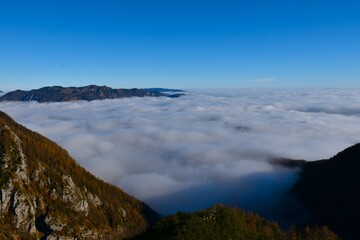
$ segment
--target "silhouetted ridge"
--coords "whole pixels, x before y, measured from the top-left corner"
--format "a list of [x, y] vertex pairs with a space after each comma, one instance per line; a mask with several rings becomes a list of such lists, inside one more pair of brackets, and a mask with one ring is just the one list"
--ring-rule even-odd
[[307, 210], [312, 214], [312, 223], [317, 224], [325, 224], [345, 239], [358, 239], [359, 233], [358, 226], [360, 211], [360, 144], [356, 144], [337, 154], [328, 160], [324, 160], [309, 162], [303, 165], [299, 181], [295, 186], [293, 190]]

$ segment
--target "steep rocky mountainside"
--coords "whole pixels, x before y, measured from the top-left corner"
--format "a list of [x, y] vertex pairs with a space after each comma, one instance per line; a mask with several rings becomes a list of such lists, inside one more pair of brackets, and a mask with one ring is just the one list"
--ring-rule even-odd
[[164, 89], [157, 90], [151, 89], [113, 89], [106, 86], [102, 86], [90, 85], [83, 87], [60, 87], [62, 86], [44, 87], [39, 89], [35, 89], [28, 91], [18, 90], [6, 93], [6, 94], [0, 97], [0, 101], [26, 101], [49, 102], [62, 102], [66, 101], [87, 100], [87, 101], [105, 99], [113, 99], [127, 97], [144, 97], [148, 96], [155, 97], [165, 96], [174, 98], [175, 97], [179, 97], [184, 94], [172, 93], [166, 93]]
[[359, 232], [358, 227], [360, 212], [360, 143], [348, 148], [329, 159], [311, 162], [307, 162], [301, 165], [301, 172], [300, 179], [293, 190], [307, 210], [311, 213], [311, 224], [325, 224], [345, 239], [359, 239]]
[[146, 205], [127, 194], [118, 188], [106, 183], [95, 177], [81, 167], [69, 156], [67, 152], [56, 144], [37, 133], [27, 129], [14, 121], [4, 113], [0, 111], [0, 239], [121, 239], [137, 235], [147, 229], [149, 222], [156, 220], [160, 217]]
[[225, 239], [244, 240], [321, 240], [335, 240], [339, 238], [326, 227], [315, 227], [313, 228], [307, 227], [302, 230], [291, 228], [287, 231], [282, 231], [276, 223], [270, 222], [252, 213], [245, 212], [237, 208], [225, 207], [221, 205], [217, 205], [211, 208], [193, 213], [179, 213], [164, 218], [157, 223], [141, 236], [137, 236], [134, 240], [149, 240], [153, 239], [160, 240], [221, 240]]

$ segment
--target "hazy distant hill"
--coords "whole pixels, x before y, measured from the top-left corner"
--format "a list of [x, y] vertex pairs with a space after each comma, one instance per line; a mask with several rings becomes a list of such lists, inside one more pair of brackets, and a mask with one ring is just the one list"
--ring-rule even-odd
[[185, 93], [186, 91], [178, 89], [174, 89], [160, 88], [146, 88], [144, 89], [153, 92], [160, 92], [167, 95], [167, 97], [173, 98], [177, 98], [182, 96], [186, 94]]
[[88, 85], [90, 86], [78, 87], [63, 87], [59, 86], [45, 87], [39, 89], [35, 89], [28, 91], [18, 90], [6, 93], [6, 94], [0, 97], [0, 101], [26, 101], [49, 102], [62, 102], [66, 101], [87, 100], [87, 101], [105, 99], [113, 99], [127, 97], [147, 97], [145, 96], [156, 97], [164, 96], [169, 97], [179, 97], [184, 94], [176, 93], [172, 94], [172, 88], [170, 91], [166, 91], [166, 89], [160, 89], [156, 90], [152, 89], [139, 89], [135, 88], [131, 89], [115, 89], [105, 86]]
[[148, 227], [149, 223], [160, 217], [146, 205], [117, 188], [98, 179], [81, 167], [70, 157], [66, 151], [53, 142], [37, 133], [27, 129], [17, 123], [4, 113], [0, 111], [0, 239], [121, 239], [134, 236], [142, 232]]
[[312, 223], [319, 224], [325, 224], [345, 239], [359, 239], [359, 235], [360, 199], [360, 144], [357, 144], [344, 150], [328, 160], [324, 160], [311, 162], [307, 162], [301, 165], [302, 170], [299, 181], [293, 190], [307, 210], [312, 214]]
[[180, 89], [176, 89], [160, 88], [145, 88], [143, 89], [155, 92], [169, 92], [176, 93], [174, 92], [180, 93], [184, 93], [185, 91]]

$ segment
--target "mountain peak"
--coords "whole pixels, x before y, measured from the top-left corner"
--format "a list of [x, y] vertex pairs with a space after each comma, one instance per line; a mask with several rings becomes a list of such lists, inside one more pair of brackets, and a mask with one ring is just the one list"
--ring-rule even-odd
[[360, 143], [357, 143], [336, 154], [336, 155], [329, 159], [329, 160], [333, 161], [337, 161], [342, 160], [342, 161], [351, 162], [354, 164], [360, 164]]

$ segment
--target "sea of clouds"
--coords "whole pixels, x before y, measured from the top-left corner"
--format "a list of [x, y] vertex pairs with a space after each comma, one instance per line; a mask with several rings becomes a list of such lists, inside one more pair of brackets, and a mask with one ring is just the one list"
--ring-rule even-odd
[[220, 202], [241, 207], [271, 216], [279, 204], [282, 195], [290, 189], [298, 178], [297, 170], [284, 169], [270, 164], [269, 160], [280, 157], [298, 159], [314, 160], [328, 158], [347, 147], [360, 141], [360, 89], [245, 89], [223, 90], [190, 90], [186, 96], [173, 99], [164, 97], [128, 98], [114, 100], [66, 102], [62, 103], [10, 102], [0, 102], [0, 109], [25, 126], [42, 134], [55, 141], [67, 150], [78, 163], [97, 176], [120, 187], [127, 192], [146, 202], [161, 214], [173, 213], [179, 210], [190, 211], [207, 207]]

